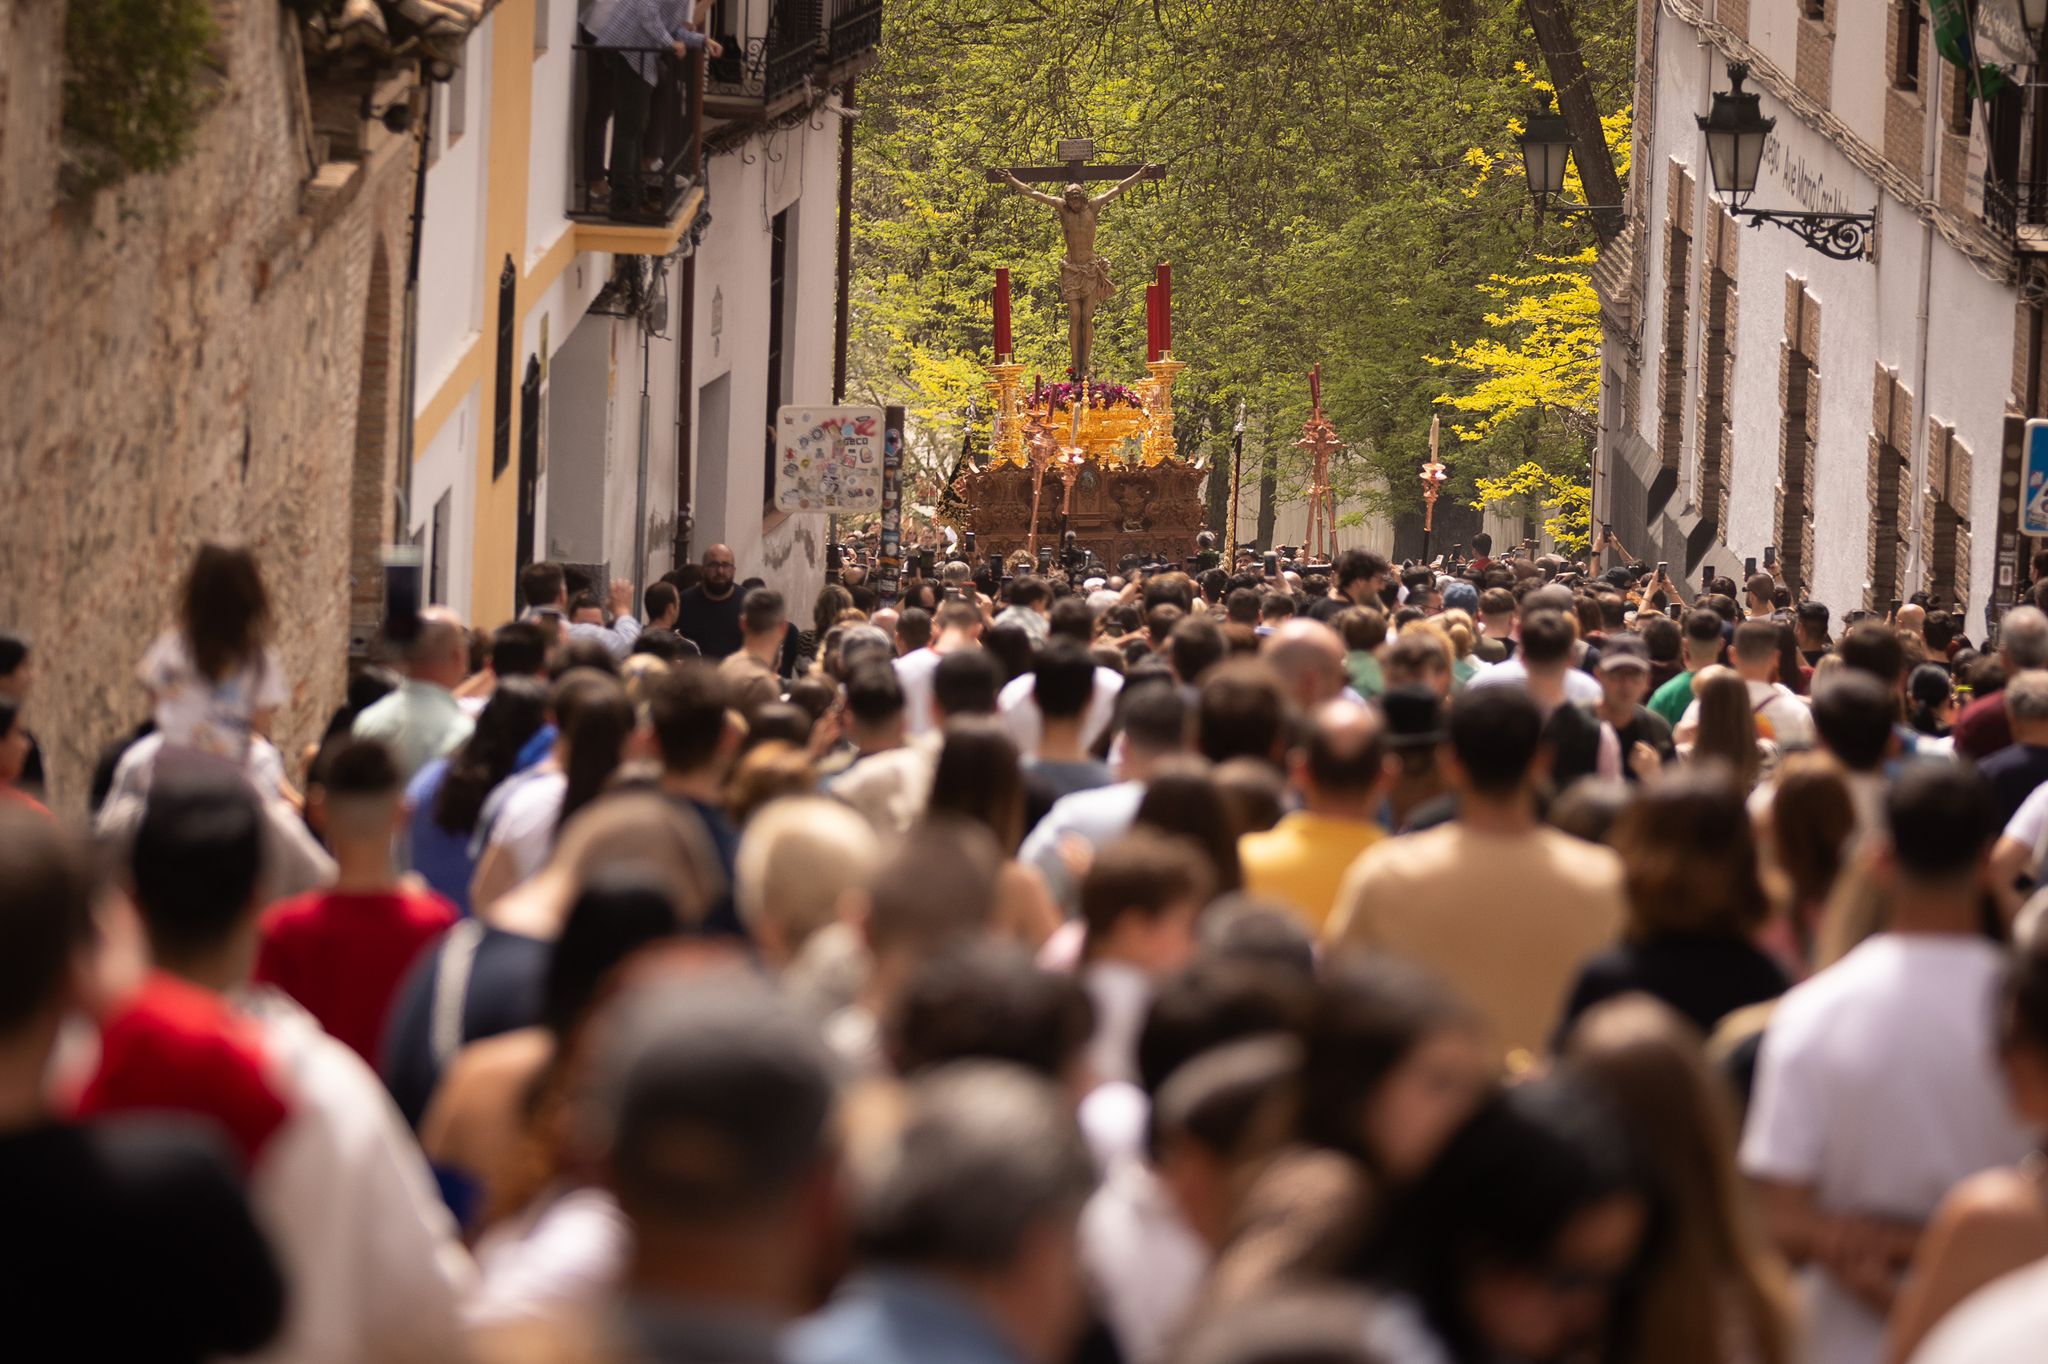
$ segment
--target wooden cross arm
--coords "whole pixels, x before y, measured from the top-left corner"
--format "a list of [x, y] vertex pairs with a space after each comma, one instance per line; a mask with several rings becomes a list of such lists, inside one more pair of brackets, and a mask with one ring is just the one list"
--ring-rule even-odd
[[1009, 177], [1028, 183], [1081, 183], [1106, 180], [1124, 180], [1136, 176], [1146, 180], [1165, 179], [1165, 167], [1147, 163], [1143, 165], [1087, 165], [1079, 167], [989, 168], [984, 173], [990, 183], [1006, 183]]

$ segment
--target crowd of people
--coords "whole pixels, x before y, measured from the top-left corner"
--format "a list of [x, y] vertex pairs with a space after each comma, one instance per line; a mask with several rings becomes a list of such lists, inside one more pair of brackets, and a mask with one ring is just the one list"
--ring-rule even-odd
[[48, 803], [32, 683], [42, 643], [0, 632], [0, 1275], [14, 1359], [519, 1362], [717, 1364], [2020, 1364], [2048, 1333], [2048, 944], [2032, 889], [2048, 856], [2048, 579], [1979, 646], [1931, 601], [1836, 617], [1768, 573], [1682, 592], [1663, 570], [1489, 550], [1465, 561], [1401, 567], [1359, 548], [1318, 569], [1256, 563], [1075, 577], [944, 561], [883, 597], [861, 567], [837, 572], [804, 615], [718, 547], [639, 593], [542, 562], [521, 573], [518, 618], [477, 631], [444, 607], [397, 611], [322, 735], [288, 752], [272, 722], [294, 686], [275, 648], [264, 569], [245, 548], [203, 546], [137, 672], [148, 716]]

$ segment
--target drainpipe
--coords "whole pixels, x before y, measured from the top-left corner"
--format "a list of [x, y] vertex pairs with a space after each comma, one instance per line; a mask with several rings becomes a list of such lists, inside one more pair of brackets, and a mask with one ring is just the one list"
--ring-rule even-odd
[[404, 288], [400, 366], [401, 407], [399, 425], [398, 460], [395, 483], [393, 543], [403, 543], [408, 537], [412, 493], [415, 437], [416, 361], [418, 318], [418, 288], [422, 251], [422, 234], [429, 158], [427, 140], [431, 133], [435, 85], [422, 62], [418, 76], [424, 86], [424, 106], [417, 124], [413, 201], [410, 219], [411, 236]]
[[639, 405], [639, 420], [635, 514], [633, 578], [636, 602], [641, 600], [646, 583], [647, 533], [647, 512], [651, 418], [650, 376], [651, 372], [651, 334], [643, 320], [640, 324], [643, 356], [643, 379]]
[[[690, 246], [683, 258], [678, 294], [676, 331], [677, 345], [676, 417], [675, 421], [676, 485], [672, 539], [672, 568], [689, 562], [693, 518], [694, 420], [694, 328], [696, 305], [697, 243], [702, 239], [694, 223]], [[703, 107], [708, 57], [701, 48], [691, 56], [689, 75], [691, 161], [697, 181], [707, 194], [699, 215], [709, 212], [708, 183], [703, 145]]]
[[[1932, 414], [1928, 391], [1932, 261], [1936, 237], [1931, 217], [1922, 223], [1922, 247], [1915, 329], [1916, 365], [1914, 429], [1911, 433], [1911, 495], [1908, 522], [1910, 530], [1906, 583], [1919, 583], [1924, 590], [1928, 565], [1922, 562], [1923, 523], [1928, 452], [1927, 425]], [[1923, 139], [1922, 192], [1931, 202], [1936, 198], [1936, 151], [1940, 141], [1940, 99], [1942, 82], [1949, 77], [1945, 62], [1938, 59], [1927, 62], [1926, 118]]]
[[[849, 109], [857, 109], [857, 80], [849, 79], [841, 97], [838, 197], [835, 336], [833, 398], [834, 405], [844, 405], [846, 395], [850, 325], [850, 289], [854, 139], [854, 120], [844, 114]], [[836, 568], [839, 520], [836, 512], [828, 517], [827, 570]]]

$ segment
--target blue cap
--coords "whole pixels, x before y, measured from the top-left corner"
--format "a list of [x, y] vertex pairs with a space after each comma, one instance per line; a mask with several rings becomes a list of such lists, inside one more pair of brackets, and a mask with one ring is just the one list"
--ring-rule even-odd
[[1479, 595], [1475, 585], [1463, 580], [1456, 580], [1444, 587], [1441, 594], [1443, 607], [1447, 610], [1462, 610], [1472, 614], [1478, 611]]

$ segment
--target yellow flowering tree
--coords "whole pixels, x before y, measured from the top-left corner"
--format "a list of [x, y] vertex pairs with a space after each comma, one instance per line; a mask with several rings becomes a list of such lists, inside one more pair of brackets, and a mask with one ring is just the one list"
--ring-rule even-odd
[[[1430, 362], [1461, 380], [1436, 400], [1465, 419], [1451, 425], [1453, 434], [1488, 472], [1474, 477], [1475, 507], [1545, 508], [1545, 533], [1570, 552], [1582, 551], [1590, 538], [1590, 456], [1598, 425], [1601, 328], [1599, 300], [1589, 278], [1597, 253], [1589, 246], [1561, 253], [1532, 252], [1535, 269], [1493, 275], [1478, 289], [1488, 300], [1484, 333]], [[1474, 186], [1517, 169], [1506, 154], [1474, 147], [1464, 161], [1475, 173]], [[1629, 169], [1630, 110], [1604, 119], [1604, 132], [1622, 175]], [[1582, 200], [1575, 160], [1567, 177], [1566, 195]], [[1523, 68], [1517, 69], [1533, 91], [1546, 93], [1550, 86]], [[1519, 123], [1508, 130], [1519, 137]]]

